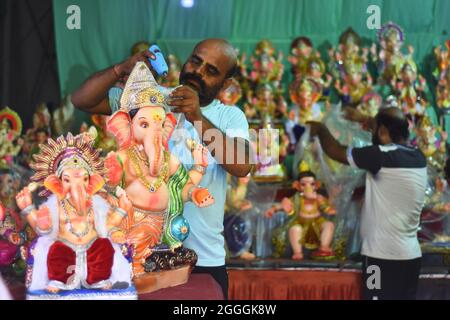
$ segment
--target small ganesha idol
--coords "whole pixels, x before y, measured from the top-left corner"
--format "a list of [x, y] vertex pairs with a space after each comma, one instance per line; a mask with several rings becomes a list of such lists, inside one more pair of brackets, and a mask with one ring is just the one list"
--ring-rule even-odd
[[164, 287], [187, 282], [191, 267], [195, 265], [197, 257], [194, 251], [182, 247], [182, 243], [187, 237], [190, 231], [188, 222], [183, 216], [184, 202], [191, 201], [200, 208], [210, 205], [215, 201], [207, 189], [198, 187], [207, 167], [207, 149], [191, 140], [186, 141], [195, 161], [189, 171], [168, 149], [168, 142], [177, 123], [173, 114], [167, 111], [166, 98], [160, 89], [148, 67], [142, 62], [138, 62], [129, 77], [120, 100], [120, 108], [108, 121], [108, 129], [116, 138], [119, 150], [108, 155], [105, 164], [108, 174], [108, 184], [110, 188], [124, 188], [131, 201], [132, 205], [122, 225], [127, 242], [133, 246], [133, 270], [138, 291], [149, 292]]
[[[94, 149], [92, 140], [85, 139], [81, 136], [73, 136], [69, 133], [66, 137], [60, 136], [56, 141], [51, 139], [44, 145], [40, 145], [40, 152], [34, 156], [34, 161], [31, 165], [35, 173], [30, 184], [17, 194], [16, 199], [22, 215], [39, 236], [29, 249], [26, 283], [28, 290], [26, 299], [136, 299], [136, 292], [131, 281], [131, 266], [124, 254], [128, 254], [123, 231], [119, 228], [119, 224], [126, 215], [131, 204], [124, 192], [119, 200], [119, 206], [113, 208], [99, 194], [104, 184], [103, 172], [104, 164], [100, 156], [99, 150]], [[33, 203], [32, 192], [39, 187], [45, 188], [38, 194], [48, 199], [38, 207]]]

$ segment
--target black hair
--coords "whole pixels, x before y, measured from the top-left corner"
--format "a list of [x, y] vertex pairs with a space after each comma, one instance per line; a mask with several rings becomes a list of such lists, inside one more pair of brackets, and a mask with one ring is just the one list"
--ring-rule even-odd
[[402, 141], [408, 140], [409, 136], [409, 125], [406, 117], [396, 115], [395, 112], [391, 112], [391, 108], [387, 108], [382, 110], [377, 114], [376, 118], [377, 129], [382, 125], [387, 129], [392, 142], [397, 143], [404, 142]]
[[312, 47], [313, 47], [313, 44], [310, 38], [303, 36], [302, 36], [295, 38], [292, 42], [290, 48], [291, 50], [297, 47], [298, 47], [301, 42], [305, 43], [307, 46]]
[[311, 171], [305, 171], [300, 173], [297, 180], [299, 181], [304, 178], [307, 177], [311, 177], [315, 179], [316, 179], [316, 175]]
[[35, 132], [35, 134], [41, 133], [45, 133], [46, 135], [50, 135], [49, 131], [45, 128], [38, 128]]
[[449, 157], [446, 161], [445, 168], [444, 167], [445, 177], [446, 179], [450, 179], [450, 159]]

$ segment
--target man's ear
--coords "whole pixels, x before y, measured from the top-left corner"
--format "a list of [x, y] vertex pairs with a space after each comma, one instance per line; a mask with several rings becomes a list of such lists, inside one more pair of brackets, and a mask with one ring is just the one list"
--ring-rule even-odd
[[380, 136], [383, 136], [391, 138], [388, 130], [384, 125], [380, 125], [378, 131]]
[[228, 87], [232, 85], [233, 78], [231, 77], [226, 79], [225, 80], [222, 86], [221, 91], [223, 91], [227, 89]]

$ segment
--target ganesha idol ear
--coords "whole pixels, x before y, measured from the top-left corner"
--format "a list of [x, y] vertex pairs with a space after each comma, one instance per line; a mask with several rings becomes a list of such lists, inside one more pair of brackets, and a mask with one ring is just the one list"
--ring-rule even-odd
[[321, 188], [321, 182], [320, 181], [316, 181], [315, 183], [316, 189], [317, 190]]
[[168, 150], [168, 143], [177, 123], [177, 121], [174, 116], [172, 112], [166, 114], [166, 117], [163, 126], [163, 144], [166, 150]]
[[44, 187], [54, 194], [60, 199], [64, 198], [65, 194], [64, 193], [62, 183], [61, 181], [56, 175], [52, 174], [47, 177], [44, 182]]
[[95, 194], [99, 191], [101, 190], [105, 183], [105, 180], [98, 174], [94, 174], [90, 176], [89, 183], [87, 190], [86, 190], [89, 195], [91, 196]]
[[130, 147], [132, 141], [131, 126], [131, 119], [128, 113], [122, 111], [118, 111], [112, 116], [108, 119], [107, 124], [107, 130], [112, 134], [113, 134], [116, 139], [120, 149], [125, 149]]

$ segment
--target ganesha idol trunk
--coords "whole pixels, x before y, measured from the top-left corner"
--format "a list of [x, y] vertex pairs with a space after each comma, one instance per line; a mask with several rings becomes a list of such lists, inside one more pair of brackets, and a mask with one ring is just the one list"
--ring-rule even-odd
[[191, 273], [197, 261], [197, 256], [194, 250], [180, 247], [172, 251], [170, 249], [162, 248], [160, 249], [154, 248], [152, 254], [145, 260], [144, 267], [145, 272], [134, 276], [133, 280], [139, 294], [147, 294], [161, 289], [178, 286], [187, 283]]

